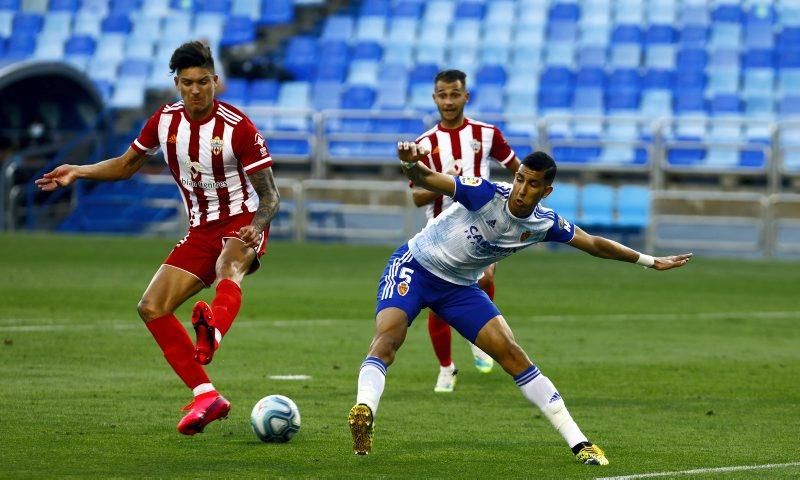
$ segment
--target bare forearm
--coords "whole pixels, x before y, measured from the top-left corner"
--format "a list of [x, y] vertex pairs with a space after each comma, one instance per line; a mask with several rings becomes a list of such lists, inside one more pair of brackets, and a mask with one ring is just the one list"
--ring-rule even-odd
[[416, 188], [412, 191], [412, 195], [414, 203], [417, 207], [421, 207], [429, 204], [433, 202], [438, 198], [441, 197], [441, 194], [434, 192], [421, 188]]
[[127, 159], [123, 156], [109, 159], [93, 164], [87, 165], [83, 165], [76, 167], [77, 178], [89, 179], [103, 181], [110, 181], [128, 179], [141, 168], [145, 158]]
[[639, 252], [638, 252], [615, 241], [603, 237], [593, 236], [595, 250], [588, 253], [600, 258], [617, 260], [626, 262], [635, 263], [639, 257]]
[[279, 209], [280, 197], [278, 190], [274, 183], [274, 179], [271, 173], [271, 169], [266, 169], [255, 173], [249, 176], [250, 181], [259, 197], [259, 204], [251, 224], [263, 231], [277, 213]]

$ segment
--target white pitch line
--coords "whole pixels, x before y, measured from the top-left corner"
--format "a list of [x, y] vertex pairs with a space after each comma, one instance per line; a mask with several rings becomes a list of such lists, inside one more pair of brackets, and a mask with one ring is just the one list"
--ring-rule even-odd
[[720, 473], [740, 471], [769, 469], [795, 467], [800, 466], [800, 462], [793, 462], [789, 463], [755, 465], [747, 466], [717, 467], [719, 468], [706, 468], [678, 471], [637, 474], [624, 476], [604, 477], [598, 477], [594, 480], [631, 480], [643, 478], [649, 478], [682, 475], [690, 475], [712, 473]]
[[273, 375], [269, 376], [270, 379], [277, 380], [310, 380], [312, 377], [309, 375], [304, 375], [300, 374], [302, 375]]
[[[791, 319], [800, 318], [800, 311], [774, 311], [748, 312], [738, 311], [734, 312], [665, 313], [644, 314], [554, 315], [518, 316], [509, 317], [513, 320], [524, 320], [548, 322], [554, 322], [578, 320], [623, 321], [637, 320], [644, 321], [693, 320], [716, 320], [728, 318], [758, 319]], [[57, 324], [53, 323], [25, 324], [30, 321], [46, 321], [51, 319], [39, 318], [30, 318], [24, 319], [12, 318], [0, 319], [0, 332], [33, 332], [95, 329], [99, 327], [106, 327], [116, 330], [137, 330], [143, 327], [141, 320], [132, 316], [130, 320], [121, 320], [99, 321], [95, 323], [82, 323], [78, 324], [66, 323]], [[344, 324], [362, 324], [373, 321], [366, 316], [364, 319], [310, 319], [258, 321], [254, 320], [240, 321], [235, 322], [238, 328], [265, 327], [285, 328], [338, 326]]]

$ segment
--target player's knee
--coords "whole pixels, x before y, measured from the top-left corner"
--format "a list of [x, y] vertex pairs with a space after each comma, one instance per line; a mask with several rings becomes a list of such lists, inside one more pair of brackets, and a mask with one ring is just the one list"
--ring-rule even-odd
[[162, 312], [163, 309], [159, 308], [153, 301], [145, 297], [143, 297], [137, 305], [137, 311], [141, 319], [146, 322], [157, 318], [165, 314], [167, 312]]
[[513, 342], [510, 342], [507, 347], [502, 350], [497, 356], [496, 360], [503, 367], [505, 371], [512, 375], [523, 371], [531, 365], [530, 360], [520, 346]]

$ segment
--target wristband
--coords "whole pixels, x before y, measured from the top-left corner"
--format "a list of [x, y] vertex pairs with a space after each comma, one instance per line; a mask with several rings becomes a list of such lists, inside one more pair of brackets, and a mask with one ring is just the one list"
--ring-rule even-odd
[[406, 162], [401, 160], [400, 162], [403, 168], [404, 167], [406, 169], [411, 169], [416, 167], [418, 162]]
[[646, 268], [654, 267], [653, 266], [655, 262], [655, 258], [652, 256], [644, 254], [639, 254], [639, 258], [637, 259], [636, 264], [643, 266]]

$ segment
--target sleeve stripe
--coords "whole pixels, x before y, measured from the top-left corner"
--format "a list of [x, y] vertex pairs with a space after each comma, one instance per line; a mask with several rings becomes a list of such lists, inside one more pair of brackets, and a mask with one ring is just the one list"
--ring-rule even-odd
[[145, 154], [150, 155], [154, 153], [158, 150], [158, 146], [150, 148], [147, 147], [141, 144], [138, 139], [135, 139], [133, 143], [132, 144], [133, 147], [141, 153]]
[[500, 164], [505, 166], [506, 165], [516, 156], [514, 151], [512, 150], [509, 155], [506, 159], [500, 162]]
[[244, 169], [247, 174], [257, 167], [262, 165], [266, 163], [271, 163], [272, 161], [271, 155], [259, 161], [246, 166]]

